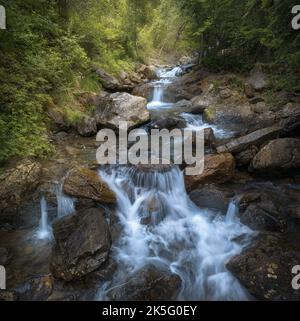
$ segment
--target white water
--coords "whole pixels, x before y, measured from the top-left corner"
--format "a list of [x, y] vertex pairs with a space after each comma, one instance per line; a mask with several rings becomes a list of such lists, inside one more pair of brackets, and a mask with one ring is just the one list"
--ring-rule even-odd
[[[166, 267], [181, 277], [182, 283], [182, 289], [178, 299], [197, 300], [247, 300], [247, 295], [236, 279], [225, 268], [226, 262], [233, 256], [238, 254], [247, 243], [252, 234], [251, 230], [240, 223], [236, 215], [237, 208], [235, 204], [231, 203], [226, 216], [206, 210], [201, 210], [190, 200], [185, 190], [185, 186], [182, 172], [176, 167], [164, 173], [156, 171], [141, 172], [133, 168], [118, 167], [99, 171], [100, 175], [117, 195], [118, 203], [118, 215], [123, 229], [118, 243], [114, 246], [113, 254], [118, 264], [118, 270], [112, 282], [103, 288], [101, 297], [104, 298], [109, 289], [122, 284], [127, 277], [149, 263]], [[243, 244], [239, 244], [233, 239], [244, 234]], [[141, 220], [147, 218], [147, 225], [143, 225]]]
[[61, 185], [56, 194], [57, 202], [57, 216], [60, 218], [69, 215], [73, 214], [76, 210], [75, 209], [75, 199], [64, 194], [62, 190], [62, 185]]
[[201, 115], [195, 115], [188, 113], [181, 113], [180, 116], [186, 120], [187, 124], [187, 128], [193, 130], [197, 131], [198, 130], [202, 130], [206, 128], [212, 128], [216, 138], [221, 139], [228, 138], [232, 137], [233, 133], [225, 130], [214, 125], [210, 124], [204, 123]]
[[46, 200], [44, 196], [42, 196], [40, 201], [40, 205], [41, 215], [40, 224], [39, 228], [37, 232], [37, 238], [41, 240], [52, 239], [52, 229], [50, 225], [48, 223], [48, 215], [47, 204]]
[[173, 106], [173, 103], [168, 102], [164, 101], [164, 89], [168, 84], [172, 83], [173, 80], [182, 73], [182, 69], [180, 67], [176, 67], [171, 70], [167, 71], [163, 69], [159, 69], [157, 70], [157, 74], [160, 79], [159, 81], [154, 82], [154, 88], [152, 101], [148, 103], [147, 107], [149, 110], [154, 109], [165, 108], [169, 108]]

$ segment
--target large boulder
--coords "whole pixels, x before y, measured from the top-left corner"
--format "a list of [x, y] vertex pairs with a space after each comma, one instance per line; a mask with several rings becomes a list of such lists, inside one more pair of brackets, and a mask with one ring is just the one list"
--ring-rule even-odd
[[133, 95], [146, 98], [147, 99], [151, 96], [154, 87], [153, 86], [151, 83], [145, 83], [147, 84], [142, 84], [135, 87], [134, 88], [132, 92]]
[[56, 222], [53, 226], [53, 230], [55, 241], [50, 265], [51, 271], [54, 277], [68, 281], [79, 278], [99, 268], [108, 258], [110, 247], [110, 236], [108, 226], [103, 209], [94, 208], [89, 210], [80, 211], [72, 215], [64, 217]]
[[260, 150], [255, 156], [252, 161], [250, 168], [251, 170], [268, 173], [270, 172], [275, 173], [279, 173], [284, 172], [291, 169], [295, 169], [300, 167], [300, 139], [292, 138], [282, 138], [271, 141]]
[[157, 78], [156, 67], [152, 65], [143, 65], [139, 68], [138, 73], [143, 75], [146, 79], [151, 80], [155, 80]]
[[294, 276], [292, 268], [300, 263], [300, 252], [299, 243], [295, 242], [293, 238], [289, 240], [278, 236], [266, 235], [261, 237], [255, 244], [237, 256], [231, 259], [227, 265], [227, 267], [256, 300], [300, 300], [300, 291], [293, 288], [291, 282]]
[[128, 91], [128, 92], [132, 91], [133, 87], [132, 85], [124, 83], [122, 83], [116, 78], [105, 71], [105, 70], [98, 68], [96, 70], [96, 75], [98, 76], [101, 83], [103, 87], [104, 88], [109, 91], [111, 92], [118, 91]]
[[212, 209], [225, 214], [227, 210], [230, 200], [234, 195], [234, 193], [225, 190], [217, 186], [212, 184], [213, 185], [208, 185], [204, 186], [192, 191], [189, 195], [190, 199], [200, 208], [207, 208]]
[[288, 212], [285, 205], [287, 201], [284, 194], [275, 189], [260, 186], [256, 189], [245, 192], [240, 196], [239, 215], [241, 222], [256, 231], [261, 231], [282, 232], [286, 230], [288, 219]]
[[274, 125], [274, 126], [269, 127], [258, 130], [253, 132], [249, 134], [232, 140], [224, 145], [217, 147], [217, 151], [220, 153], [227, 152], [235, 153], [239, 153], [247, 149], [251, 146], [259, 146], [269, 140], [277, 137], [281, 131], [282, 127], [278, 125]]
[[110, 189], [106, 183], [102, 181], [97, 172], [84, 167], [76, 167], [70, 171], [64, 182], [63, 187], [63, 191], [68, 195], [81, 198], [85, 198], [94, 200], [99, 202], [110, 203], [116, 203], [116, 197], [114, 193]]
[[78, 133], [82, 136], [87, 137], [93, 136], [97, 134], [97, 123], [95, 119], [87, 116], [85, 116], [77, 125], [77, 129]]
[[185, 180], [186, 190], [190, 191], [202, 185], [207, 184], [223, 183], [230, 180], [234, 176], [235, 168], [235, 160], [231, 153], [225, 153], [223, 154], [216, 154], [206, 155], [204, 161], [204, 171], [198, 175], [191, 175], [185, 176]]
[[250, 73], [250, 76], [247, 82], [247, 83], [251, 85], [255, 91], [261, 91], [266, 88], [268, 84], [265, 76], [263, 72], [262, 71], [260, 66], [256, 66]]
[[127, 301], [167, 301], [176, 299], [181, 287], [181, 281], [178, 275], [173, 274], [168, 270], [160, 268], [151, 265], [143, 268], [133, 275], [129, 276], [121, 285], [113, 287], [107, 294], [110, 300], [118, 301], [122, 300]]
[[4, 211], [13, 207], [20, 205], [24, 199], [28, 198], [29, 194], [37, 187], [39, 183], [42, 170], [41, 165], [37, 162], [27, 159], [20, 162], [15, 166], [11, 168], [0, 174], [0, 211]]
[[96, 109], [95, 114], [98, 125], [105, 126], [114, 128], [118, 128], [120, 121], [126, 121], [128, 125], [128, 128], [135, 127], [148, 121], [149, 121], [150, 117], [149, 111], [147, 109], [147, 102], [146, 98], [134, 96], [127, 93], [116, 93], [104, 96], [100, 101]]

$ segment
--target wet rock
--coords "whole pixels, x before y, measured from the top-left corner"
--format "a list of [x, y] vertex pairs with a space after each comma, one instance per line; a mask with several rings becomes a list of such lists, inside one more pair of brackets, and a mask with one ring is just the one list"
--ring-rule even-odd
[[250, 78], [248, 79], [248, 83], [253, 87], [255, 91], [261, 91], [267, 87], [267, 81], [265, 75], [263, 74], [261, 66], [257, 65], [250, 73]]
[[135, 127], [149, 121], [150, 117], [149, 111], [147, 109], [147, 102], [146, 98], [134, 96], [127, 93], [114, 93], [106, 96], [101, 99], [96, 109], [95, 114], [96, 120], [99, 125], [107, 127], [118, 128], [120, 121], [126, 121], [128, 124], [128, 128]]
[[44, 276], [36, 277], [28, 281], [23, 285], [19, 287], [17, 291], [18, 293], [19, 300], [24, 301], [44, 301], [48, 299], [52, 292], [53, 291], [54, 279], [51, 275], [46, 275]]
[[64, 182], [63, 189], [64, 193], [68, 195], [76, 197], [80, 197], [90, 199], [101, 202], [108, 203], [115, 203], [116, 199], [115, 195], [110, 189], [105, 182], [102, 181], [97, 172], [83, 167], [77, 167], [70, 171]]
[[225, 214], [227, 210], [230, 200], [234, 195], [233, 193], [226, 191], [223, 189], [215, 185], [206, 185], [206, 186], [192, 191], [189, 195], [192, 201], [199, 207], [212, 209], [220, 212]]
[[93, 136], [97, 134], [97, 124], [95, 119], [87, 116], [86, 116], [82, 119], [81, 119], [77, 126], [77, 130], [80, 135], [86, 137], [88, 137]]
[[277, 208], [272, 200], [267, 200], [263, 198], [259, 201], [249, 205], [245, 211], [241, 215], [240, 213], [241, 222], [249, 227], [254, 230], [258, 231], [262, 231], [281, 232], [285, 230], [286, 226], [285, 218], [282, 214], [282, 208], [281, 211]]
[[4, 266], [6, 264], [8, 257], [8, 252], [6, 248], [2, 248], [1, 246], [0, 251], [0, 265]]
[[249, 134], [232, 140], [224, 145], [217, 147], [217, 150], [219, 153], [226, 152], [238, 153], [245, 150], [250, 146], [254, 145], [255, 146], [259, 146], [263, 144], [265, 142], [269, 140], [278, 136], [282, 129], [282, 127], [278, 125], [274, 125], [274, 126], [269, 127], [258, 130], [253, 132]]
[[68, 281], [79, 278], [97, 269], [107, 260], [110, 248], [110, 237], [108, 228], [103, 209], [93, 209], [80, 211], [75, 214], [65, 217], [56, 222], [53, 227], [53, 231], [56, 243], [53, 250], [50, 267], [54, 277]]
[[191, 108], [192, 104], [191, 101], [184, 99], [179, 101], [174, 104], [173, 108], [179, 111], [185, 111], [190, 108]]
[[172, 116], [163, 116], [156, 120], [155, 120], [149, 124], [151, 128], [160, 129], [172, 129], [177, 128], [181, 129], [186, 127], [186, 121], [180, 117]]
[[0, 211], [5, 211], [6, 209], [10, 209], [17, 206], [25, 200], [30, 194], [39, 184], [42, 170], [41, 165], [37, 162], [32, 161], [28, 159], [26, 160], [20, 161], [17, 165], [7, 170], [0, 175]]
[[270, 142], [261, 149], [256, 155], [252, 161], [250, 168], [252, 170], [267, 173], [279, 173], [284, 172], [288, 170], [295, 169], [300, 167], [300, 139], [292, 138], [280, 138]]
[[223, 183], [230, 180], [234, 176], [235, 166], [235, 161], [231, 153], [226, 153], [224, 154], [206, 155], [204, 161], [204, 172], [198, 175], [193, 175], [185, 176], [185, 184], [188, 191], [195, 189], [201, 185], [208, 184]]
[[300, 294], [299, 290], [294, 290], [291, 284], [293, 278], [292, 269], [295, 265], [299, 265], [300, 259], [300, 253], [299, 242], [290, 241], [282, 237], [269, 235], [264, 235], [251, 247], [229, 261], [227, 267], [248, 291], [258, 300], [300, 300]]
[[176, 275], [167, 270], [150, 265], [140, 270], [135, 274], [130, 276], [119, 286], [114, 287], [113, 289], [108, 292], [108, 299], [115, 301], [122, 301], [120, 300], [129, 301], [165, 301], [172, 300], [176, 299], [180, 289], [181, 285], [181, 279]]

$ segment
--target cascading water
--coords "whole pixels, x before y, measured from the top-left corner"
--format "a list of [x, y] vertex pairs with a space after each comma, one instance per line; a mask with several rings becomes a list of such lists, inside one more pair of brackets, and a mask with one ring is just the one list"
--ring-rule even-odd
[[152, 101], [148, 103], [148, 109], [152, 109], [167, 108], [171, 107], [174, 104], [164, 101], [164, 91], [165, 87], [169, 84], [178, 76], [182, 73], [182, 71], [180, 67], [176, 67], [171, 70], [167, 71], [163, 69], [158, 69], [157, 71], [157, 75], [160, 79], [160, 80], [153, 83], [154, 84], [154, 88]]
[[[210, 211], [198, 208], [189, 198], [185, 190], [185, 186], [182, 172], [175, 166], [162, 170], [142, 170], [132, 167], [105, 168], [100, 171], [100, 175], [117, 195], [118, 203], [118, 216], [123, 229], [118, 242], [114, 248], [113, 255], [118, 264], [118, 270], [111, 283], [102, 288], [101, 299], [105, 298], [111, 289], [120, 286], [127, 277], [148, 264], [160, 265], [179, 275], [182, 281], [182, 288], [178, 299], [197, 300], [247, 300], [247, 295], [239, 283], [226, 269], [225, 265], [230, 258], [239, 253], [248, 242], [253, 231], [241, 224], [236, 215], [236, 205], [231, 203], [226, 216]], [[243, 243], [238, 243], [233, 240], [243, 235]]]
[[228, 138], [232, 137], [233, 133], [220, 128], [214, 125], [203, 122], [202, 116], [200, 115], [195, 115], [188, 113], [181, 113], [180, 116], [185, 120], [187, 124], [187, 128], [193, 130], [197, 131], [198, 130], [202, 130], [206, 128], [212, 128], [216, 138], [221, 139]]
[[60, 218], [69, 215], [73, 214], [75, 211], [75, 207], [74, 202], [75, 202], [74, 198], [68, 196], [63, 193], [62, 188], [62, 183], [61, 185], [56, 192], [57, 204], [57, 216]]
[[50, 225], [48, 223], [48, 215], [47, 204], [46, 200], [44, 196], [42, 196], [40, 202], [41, 215], [40, 224], [39, 228], [37, 232], [37, 238], [43, 240], [48, 239], [52, 239], [52, 229]]

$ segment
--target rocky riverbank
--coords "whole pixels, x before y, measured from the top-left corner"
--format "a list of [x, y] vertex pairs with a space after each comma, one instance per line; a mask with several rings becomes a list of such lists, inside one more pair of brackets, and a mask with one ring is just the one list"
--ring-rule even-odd
[[[264, 97], [269, 85], [267, 77], [258, 66], [249, 75], [215, 74], [189, 64], [185, 74], [166, 86], [164, 94], [166, 100], [173, 103], [173, 107], [160, 113], [147, 109], [147, 100], [153, 96], [153, 82], [156, 78], [155, 66], [140, 66], [133, 75], [122, 74], [118, 80], [102, 70], [94, 70], [106, 91], [99, 94], [86, 95], [85, 99], [94, 106], [92, 116], [83, 119], [76, 127], [71, 128], [60, 115], [50, 110], [49, 114], [53, 121], [52, 139], [57, 152], [46, 160], [27, 159], [13, 162], [0, 171], [0, 264], [7, 268], [7, 291], [0, 291], [0, 300], [84, 300], [97, 298], [100, 285], [112, 280], [118, 264], [112, 254], [112, 245], [118, 241], [122, 228], [117, 214], [117, 195], [100, 176], [94, 160], [96, 149], [99, 144], [94, 137], [98, 129], [109, 127], [115, 130], [118, 120], [126, 120], [132, 128], [143, 126], [147, 128], [184, 128], [190, 125], [188, 115], [196, 115], [210, 129], [206, 139], [205, 171], [198, 175], [184, 177], [185, 186], [192, 201], [204, 212], [207, 208], [224, 216], [232, 199], [237, 200], [238, 206], [237, 216], [244, 225], [258, 232], [247, 248], [227, 262], [227, 267], [254, 299], [265, 300], [300, 299], [300, 292], [291, 288], [292, 267], [300, 263], [299, 251], [300, 213], [300, 130], [300, 102], [298, 96], [286, 95], [285, 103], [275, 109]], [[166, 300], [179, 297], [181, 281], [177, 274], [153, 264], [136, 271], [136, 277], [128, 276], [124, 286], [108, 291], [107, 297], [112, 300]], [[40, 198], [43, 194], [48, 204], [48, 218], [53, 230], [53, 240], [37, 240], [36, 235], [40, 220]], [[156, 200], [149, 200], [145, 213], [157, 213]], [[62, 215], [67, 203], [72, 215]], [[151, 226], [149, 218], [145, 216], [141, 218], [145, 224]], [[139, 171], [150, 171], [145, 168], [138, 168]], [[157, 168], [163, 172], [169, 169]]]

